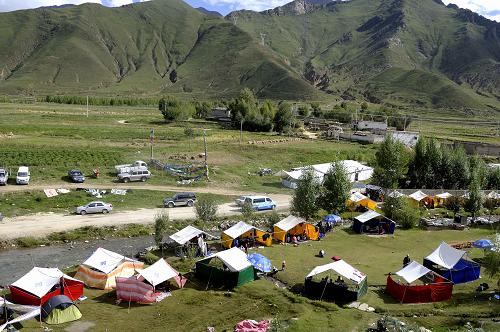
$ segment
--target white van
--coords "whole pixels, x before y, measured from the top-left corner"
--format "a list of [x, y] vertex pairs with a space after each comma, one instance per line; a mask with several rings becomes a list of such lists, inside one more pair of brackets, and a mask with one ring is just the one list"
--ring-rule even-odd
[[19, 167], [16, 178], [16, 184], [29, 184], [30, 179], [30, 175], [29, 168], [25, 166], [20, 166], [22, 167]]

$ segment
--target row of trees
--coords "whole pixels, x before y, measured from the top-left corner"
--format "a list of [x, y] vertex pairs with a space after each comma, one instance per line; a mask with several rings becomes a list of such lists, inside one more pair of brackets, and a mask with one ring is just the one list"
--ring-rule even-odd
[[[100, 106], [153, 106], [158, 104], [158, 98], [154, 98], [116, 97], [97, 97], [93, 96], [88, 98], [89, 105]], [[48, 95], [39, 101], [50, 103], [67, 104], [82, 105], [86, 105], [87, 101], [87, 96], [54, 96]]]
[[432, 189], [468, 189], [476, 185], [480, 189], [500, 189], [500, 169], [488, 168], [484, 160], [476, 156], [469, 157], [462, 147], [451, 147], [440, 143], [435, 139], [420, 138], [413, 152], [408, 149], [400, 142], [395, 140], [391, 136], [387, 136], [376, 152], [376, 164], [374, 178], [375, 182], [382, 187], [390, 189], [401, 187]]

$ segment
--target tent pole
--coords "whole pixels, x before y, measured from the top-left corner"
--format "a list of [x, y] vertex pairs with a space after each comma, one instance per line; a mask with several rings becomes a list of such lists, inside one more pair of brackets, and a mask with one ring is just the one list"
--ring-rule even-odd
[[328, 280], [330, 277], [330, 275], [328, 275], [328, 279], [326, 280], [325, 285], [324, 287], [321, 295], [320, 300], [321, 301], [324, 295], [324, 293], [326, 289], [327, 283], [328, 285]]
[[409, 285], [405, 285], [405, 289], [403, 295], [403, 296], [400, 303], [403, 304], [406, 293], [408, 286]]
[[206, 289], [204, 290], [208, 290], [211, 279], [212, 274], [213, 270], [212, 268], [211, 270], [207, 284]]

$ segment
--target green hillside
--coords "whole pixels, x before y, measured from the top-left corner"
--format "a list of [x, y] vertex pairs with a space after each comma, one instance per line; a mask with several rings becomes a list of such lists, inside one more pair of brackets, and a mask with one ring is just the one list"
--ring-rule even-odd
[[0, 94], [37, 94], [152, 95], [171, 93], [190, 98], [233, 97], [244, 87], [250, 87], [261, 98], [325, 100], [354, 99], [405, 106], [452, 108], [500, 112], [500, 25], [471, 12], [442, 4], [439, 0], [353, 0], [344, 2], [321, 0], [298, 0], [281, 7], [259, 13], [250, 11], [233, 12], [224, 19], [205, 14], [179, 0], [154, 0], [115, 8], [109, 8], [94, 4], [56, 8], [44, 8], [0, 14]]

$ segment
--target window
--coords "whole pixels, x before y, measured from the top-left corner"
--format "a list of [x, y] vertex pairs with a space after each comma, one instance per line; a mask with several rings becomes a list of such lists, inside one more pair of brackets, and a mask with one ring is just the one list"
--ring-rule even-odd
[[272, 200], [270, 198], [266, 198], [266, 202], [271, 202]]
[[101, 207], [105, 205], [102, 203], [99, 203], [95, 204], [99, 207]]
[[87, 206], [91, 208], [92, 208], [96, 206], [96, 204], [94, 203], [92, 203]]
[[265, 198], [258, 198], [260, 199], [256, 199], [255, 198], [254, 203], [261, 203], [265, 202]]

